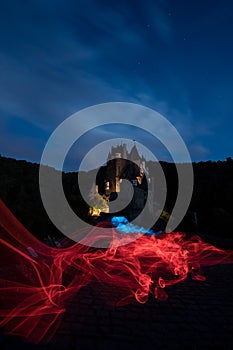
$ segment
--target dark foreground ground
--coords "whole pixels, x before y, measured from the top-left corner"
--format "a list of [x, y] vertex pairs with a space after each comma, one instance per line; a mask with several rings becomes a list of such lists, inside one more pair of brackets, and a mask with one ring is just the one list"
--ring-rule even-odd
[[206, 282], [193, 281], [189, 279], [184, 282], [167, 289], [169, 296], [168, 301], [158, 302], [152, 296], [147, 303], [142, 305], [137, 303], [115, 309], [108, 306], [106, 300], [111, 300], [112, 296], [116, 291], [107, 290], [103, 286], [95, 285], [86, 287], [82, 290], [68, 307], [66, 313], [63, 318], [63, 322], [50, 343], [37, 345], [27, 344], [18, 338], [4, 335], [0, 336], [0, 350], [23, 349], [30, 350], [81, 349], [110, 349], [191, 349], [195, 350], [202, 349], [233, 349], [233, 265], [210, 266], [204, 269], [207, 278]]

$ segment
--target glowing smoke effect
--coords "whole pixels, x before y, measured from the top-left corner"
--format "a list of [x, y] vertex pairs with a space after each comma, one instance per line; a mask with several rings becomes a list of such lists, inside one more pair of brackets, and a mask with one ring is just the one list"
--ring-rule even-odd
[[114, 216], [111, 220], [112, 223], [118, 232], [120, 232], [123, 236], [123, 234], [134, 233], [139, 233], [153, 235], [157, 235], [162, 233], [164, 231], [159, 231], [155, 232], [152, 230], [146, 230], [145, 228], [129, 223], [129, 221], [123, 216]]
[[[172, 233], [156, 235], [138, 234], [138, 239], [128, 243], [131, 233], [121, 235], [113, 228], [111, 223], [103, 223], [89, 231], [85, 229], [79, 231], [81, 242], [68, 247], [66, 238], [62, 243], [62, 249], [46, 246], [27, 231], [0, 201], [0, 250], [0, 324], [8, 333], [21, 336], [32, 342], [38, 343], [44, 338], [52, 337], [58, 326], [61, 319], [59, 316], [65, 312], [65, 303], [73, 298], [82, 287], [97, 281], [102, 284], [111, 286], [118, 299], [117, 305], [125, 305], [136, 299], [139, 303], [146, 303], [150, 293], [159, 300], [164, 300], [168, 297], [165, 288], [185, 280], [190, 273], [194, 280], [203, 281], [205, 278], [200, 267], [222, 263], [233, 263], [233, 252], [217, 248], [205, 242], [198, 235], [187, 239], [183, 233]], [[81, 243], [87, 241], [91, 243], [102, 239], [109, 239], [112, 243], [109, 249], [95, 249]], [[100, 230], [104, 226], [108, 229]]]

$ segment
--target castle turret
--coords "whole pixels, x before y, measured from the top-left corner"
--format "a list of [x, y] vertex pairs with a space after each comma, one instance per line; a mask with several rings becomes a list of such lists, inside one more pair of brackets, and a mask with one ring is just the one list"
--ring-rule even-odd
[[122, 146], [122, 158], [127, 159], [128, 158], [127, 155], [127, 151], [125, 142]]
[[136, 146], [135, 144], [132, 148], [129, 156], [131, 161], [132, 161], [138, 165], [139, 167], [141, 162], [140, 157], [138, 151], [136, 147]]

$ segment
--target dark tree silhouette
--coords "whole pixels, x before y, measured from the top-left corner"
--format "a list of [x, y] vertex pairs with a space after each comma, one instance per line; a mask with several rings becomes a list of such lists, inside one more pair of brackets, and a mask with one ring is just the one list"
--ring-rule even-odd
[[[212, 161], [193, 163], [194, 175], [194, 190], [191, 202], [188, 211], [183, 220], [177, 229], [188, 232], [219, 237], [226, 237], [233, 238], [233, 161], [231, 157], [227, 157], [225, 161], [212, 162]], [[39, 177], [39, 165], [35, 163], [31, 163], [24, 161], [0, 156], [0, 196], [9, 208], [24, 225], [35, 235], [42, 240], [50, 236], [61, 237], [61, 234], [51, 222], [45, 211], [40, 197], [38, 175]], [[82, 198], [77, 183], [77, 173], [63, 173], [63, 180], [64, 190], [68, 201], [74, 211], [81, 216], [83, 220], [94, 223], [93, 219], [88, 216], [89, 207]], [[177, 196], [178, 182], [176, 169], [173, 163], [160, 162], [165, 174], [168, 189], [165, 210], [171, 212]], [[156, 178], [156, 163], [151, 162], [147, 163], [151, 174]], [[104, 168], [98, 174], [98, 179], [105, 175]], [[178, 164], [183, 168], [186, 164]], [[50, 171], [57, 171], [53, 169]]]

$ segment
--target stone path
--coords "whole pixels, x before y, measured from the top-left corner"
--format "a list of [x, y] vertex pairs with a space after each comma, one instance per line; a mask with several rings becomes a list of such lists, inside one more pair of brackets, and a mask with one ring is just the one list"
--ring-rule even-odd
[[107, 349], [111, 350], [120, 349], [188, 349], [192, 350], [207, 349], [233, 349], [233, 265], [222, 265], [205, 268], [204, 271], [207, 278], [206, 282], [192, 281], [191, 279], [166, 289], [169, 295], [168, 301], [158, 302], [152, 296], [146, 304], [133, 303], [127, 306], [115, 308], [109, 306], [106, 300], [110, 300], [116, 291], [112, 291], [99, 285], [85, 287], [77, 296], [68, 307], [62, 322], [53, 339], [47, 344], [34, 345], [25, 343], [16, 337], [1, 335], [0, 340], [0, 350], [23, 349], [27, 350], [86, 349]]

